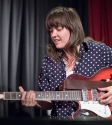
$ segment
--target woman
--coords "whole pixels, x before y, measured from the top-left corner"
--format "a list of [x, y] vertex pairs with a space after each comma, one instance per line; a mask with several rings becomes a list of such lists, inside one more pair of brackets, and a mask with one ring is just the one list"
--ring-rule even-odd
[[[41, 91], [54, 91], [58, 90], [58, 87], [61, 82], [69, 75], [75, 73], [88, 77], [90, 77], [103, 67], [112, 66], [112, 49], [104, 44], [104, 43], [97, 42], [90, 40], [86, 39], [84, 33], [81, 21], [79, 16], [77, 12], [72, 8], [68, 8], [59, 6], [51, 10], [48, 14], [46, 20], [46, 28], [49, 35], [52, 41], [52, 43], [48, 46], [47, 47], [47, 54], [45, 58], [43, 59], [42, 64], [41, 72], [39, 77], [38, 84]], [[35, 101], [35, 95], [34, 91], [29, 91], [27, 95], [23, 88], [19, 87], [19, 91], [23, 92], [21, 100], [22, 104], [26, 106], [36, 106], [40, 108], [48, 110], [48, 109], [52, 109], [51, 114], [52, 117], [62, 117], [62, 118], [71, 116], [72, 113], [77, 109], [77, 105], [76, 105], [71, 101], [51, 101], [53, 100], [45, 101]], [[98, 99], [100, 103], [101, 103], [105, 105], [110, 104], [112, 103], [112, 86], [104, 88], [99, 88], [100, 91], [107, 91], [107, 93], [102, 96]]]

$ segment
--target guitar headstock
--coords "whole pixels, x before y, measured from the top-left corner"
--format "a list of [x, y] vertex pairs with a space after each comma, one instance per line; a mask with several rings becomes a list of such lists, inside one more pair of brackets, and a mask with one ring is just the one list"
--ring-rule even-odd
[[4, 94], [0, 92], [0, 100], [3, 100], [4, 98]]

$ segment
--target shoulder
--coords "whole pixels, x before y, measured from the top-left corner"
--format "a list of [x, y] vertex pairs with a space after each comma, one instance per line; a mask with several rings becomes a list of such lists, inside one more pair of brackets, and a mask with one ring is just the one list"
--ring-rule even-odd
[[88, 49], [103, 49], [101, 50], [108, 49], [112, 49], [112, 48], [111, 48], [104, 43], [103, 42], [93, 41], [85, 41], [83, 42], [87, 45]]

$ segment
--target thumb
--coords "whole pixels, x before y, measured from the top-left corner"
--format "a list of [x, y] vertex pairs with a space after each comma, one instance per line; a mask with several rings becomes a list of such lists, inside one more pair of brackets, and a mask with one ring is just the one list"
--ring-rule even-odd
[[24, 92], [24, 90], [20, 85], [19, 88], [20, 92]]

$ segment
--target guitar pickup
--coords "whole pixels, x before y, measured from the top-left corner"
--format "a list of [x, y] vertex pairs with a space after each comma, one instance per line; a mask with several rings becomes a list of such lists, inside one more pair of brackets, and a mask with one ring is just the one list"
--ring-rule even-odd
[[82, 94], [83, 102], [89, 102], [88, 99], [88, 90], [84, 89], [83, 91], [82, 89]]
[[97, 98], [98, 98], [97, 91], [96, 89], [92, 89], [91, 92], [92, 99], [93, 103], [98, 103]]

